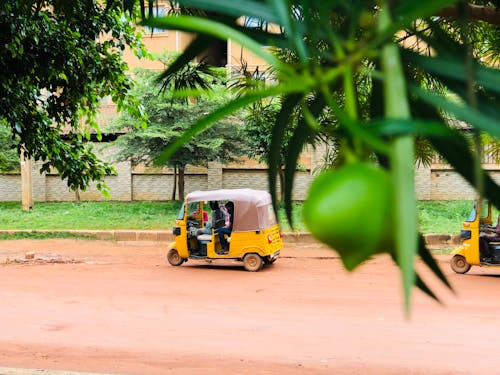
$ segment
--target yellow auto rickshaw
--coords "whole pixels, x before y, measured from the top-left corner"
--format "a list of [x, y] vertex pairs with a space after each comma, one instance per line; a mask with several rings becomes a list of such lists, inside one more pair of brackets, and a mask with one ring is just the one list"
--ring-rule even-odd
[[[275, 262], [282, 248], [281, 232], [273, 210], [270, 194], [264, 191], [249, 189], [224, 189], [211, 191], [196, 191], [187, 195], [173, 226], [174, 241], [168, 245], [167, 261], [174, 266], [178, 266], [190, 259], [200, 259], [210, 261], [220, 259], [235, 259], [243, 262], [244, 268], [248, 271], [258, 271], [266, 264], [271, 264]], [[231, 230], [220, 230], [227, 227], [228, 216], [232, 225]], [[225, 212], [225, 220], [217, 216], [223, 208]], [[231, 206], [231, 211], [225, 208]]]
[[461, 232], [462, 246], [452, 252], [452, 256], [450, 264], [452, 269], [457, 273], [463, 274], [469, 271], [472, 265], [477, 266], [500, 266], [500, 216], [494, 226], [492, 224], [493, 220], [492, 205], [488, 200], [477, 199], [465, 222], [463, 224]]

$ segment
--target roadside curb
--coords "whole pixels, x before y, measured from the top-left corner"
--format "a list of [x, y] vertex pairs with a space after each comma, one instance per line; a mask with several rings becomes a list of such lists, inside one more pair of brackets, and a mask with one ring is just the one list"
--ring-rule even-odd
[[[0, 235], [14, 235], [18, 233], [36, 233], [45, 234], [49, 233], [60, 234], [68, 234], [76, 236], [86, 237], [97, 240], [126, 241], [142, 241], [165, 242], [173, 241], [173, 235], [171, 230], [0, 230]], [[461, 244], [460, 235], [454, 234], [426, 234], [423, 236], [427, 246], [432, 247], [454, 247]], [[283, 242], [288, 243], [315, 243], [317, 242], [309, 232], [283, 232]]]
[[459, 246], [462, 242], [461, 238], [459, 234], [425, 234], [424, 238], [426, 245], [430, 247], [438, 247], [436, 246], [444, 247], [448, 246], [453, 247]]

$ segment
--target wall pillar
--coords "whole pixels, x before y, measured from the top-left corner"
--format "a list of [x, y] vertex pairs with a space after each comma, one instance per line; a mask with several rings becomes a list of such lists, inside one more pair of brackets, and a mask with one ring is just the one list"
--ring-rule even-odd
[[21, 149], [21, 175], [22, 209], [27, 212], [33, 208], [33, 190], [32, 173], [33, 163], [31, 159], [25, 155], [24, 149]]

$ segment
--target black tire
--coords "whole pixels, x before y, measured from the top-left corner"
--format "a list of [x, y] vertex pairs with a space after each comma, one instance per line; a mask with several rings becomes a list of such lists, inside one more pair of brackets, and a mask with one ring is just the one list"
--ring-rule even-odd
[[243, 263], [245, 270], [249, 271], [250, 272], [256, 272], [262, 269], [264, 262], [263, 260], [258, 254], [254, 253], [250, 253], [245, 255], [243, 259]]
[[264, 264], [269, 265], [275, 264], [274, 263], [277, 259], [277, 257], [271, 259], [271, 256], [270, 258], [269, 256], [264, 258]]
[[450, 265], [453, 271], [459, 274], [464, 274], [468, 272], [470, 270], [471, 266], [466, 260], [464, 256], [457, 254], [452, 257], [452, 258], [450, 262]]
[[185, 261], [179, 254], [176, 249], [170, 249], [167, 254], [167, 259], [169, 263], [173, 266], [180, 266]]

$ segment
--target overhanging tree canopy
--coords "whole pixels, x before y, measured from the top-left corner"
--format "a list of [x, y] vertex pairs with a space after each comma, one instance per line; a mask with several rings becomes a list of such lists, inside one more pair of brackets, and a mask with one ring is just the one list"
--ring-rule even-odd
[[120, 2], [110, 2], [106, 5], [99, 1], [74, 0], [70, 1], [46, 0], [26, 1], [5, 1], [0, 4], [0, 99], [0, 126], [8, 125], [19, 143], [18, 150], [22, 147], [33, 160], [43, 160], [42, 172], [54, 167], [72, 189], [85, 189], [91, 180], [102, 181], [104, 176], [113, 172], [113, 167], [100, 161], [84, 144], [91, 132], [100, 134], [96, 119], [97, 110], [102, 98], [110, 96], [120, 109], [126, 109], [140, 118], [140, 106], [128, 93], [131, 84], [126, 74], [127, 66], [121, 58], [126, 45], [136, 49], [141, 47], [133, 26], [124, 14]]

